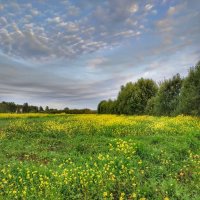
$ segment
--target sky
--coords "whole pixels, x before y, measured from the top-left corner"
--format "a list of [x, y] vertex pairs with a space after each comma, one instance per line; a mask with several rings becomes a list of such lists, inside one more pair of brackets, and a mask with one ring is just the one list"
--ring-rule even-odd
[[186, 76], [189, 68], [195, 65], [200, 59], [200, 0], [55, 0], [0, 0], [0, 101], [7, 101], [22, 104], [26, 102], [33, 105], [49, 106], [53, 108], [86, 108], [96, 109], [97, 105], [101, 100], [116, 98], [121, 86], [130, 81], [134, 82], [141, 77], [154, 79], [159, 82], [178, 73], [182, 76]]

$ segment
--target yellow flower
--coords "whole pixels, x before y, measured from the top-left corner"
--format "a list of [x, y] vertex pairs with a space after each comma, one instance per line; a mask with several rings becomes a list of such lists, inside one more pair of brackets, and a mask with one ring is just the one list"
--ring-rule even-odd
[[139, 163], [137, 164], [142, 164], [142, 160], [141, 160], [137, 162]]
[[132, 197], [135, 198], [137, 197], [136, 193], [132, 193]]
[[13, 194], [16, 194], [18, 192], [15, 190], [13, 190]]
[[125, 193], [123, 191], [120, 196], [119, 200], [124, 200]]
[[122, 191], [121, 196], [124, 197], [125, 195], [124, 191], [123, 193]]
[[165, 197], [164, 200], [171, 200], [167, 197]]
[[26, 194], [26, 190], [23, 190], [22, 192], [25, 197]]
[[184, 173], [182, 172], [180, 172], [180, 176], [184, 176]]
[[107, 192], [103, 192], [103, 197], [107, 197], [108, 193]]

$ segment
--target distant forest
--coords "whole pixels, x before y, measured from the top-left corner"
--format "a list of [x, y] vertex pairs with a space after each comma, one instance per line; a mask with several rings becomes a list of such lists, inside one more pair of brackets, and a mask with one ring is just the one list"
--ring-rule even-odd
[[0, 113], [47, 113], [56, 114], [60, 113], [73, 114], [92, 114], [97, 112], [86, 108], [84, 109], [70, 109], [66, 107], [65, 109], [56, 109], [50, 108], [47, 106], [46, 105], [45, 109], [41, 106], [38, 107], [38, 106], [29, 105], [28, 103], [25, 103], [22, 105], [15, 104], [14, 102], [6, 102], [4, 101], [0, 103]]
[[130, 82], [125, 85], [126, 86], [121, 86], [121, 90], [119, 92], [116, 100], [104, 100], [99, 103], [97, 110], [99, 114], [116, 114], [139, 115], [145, 115], [168, 116], [174, 116], [182, 114], [187, 115], [193, 115], [200, 116], [200, 60], [195, 67], [190, 68], [188, 75], [184, 78], [181, 78], [179, 74], [177, 74], [171, 78], [165, 80], [158, 84], [154, 80], [141, 78], [136, 83]]

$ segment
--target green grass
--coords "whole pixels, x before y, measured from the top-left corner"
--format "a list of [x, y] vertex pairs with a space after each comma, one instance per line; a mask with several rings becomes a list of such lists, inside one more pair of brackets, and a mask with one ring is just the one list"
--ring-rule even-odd
[[91, 115], [70, 115], [28, 116], [21, 118], [20, 115], [16, 117], [0, 116], [0, 199], [95, 199], [150, 199], [198, 200], [200, 195], [199, 188], [199, 172], [200, 162], [199, 158], [200, 146], [200, 122], [199, 118], [181, 116], [172, 118], [164, 117], [133, 116]]

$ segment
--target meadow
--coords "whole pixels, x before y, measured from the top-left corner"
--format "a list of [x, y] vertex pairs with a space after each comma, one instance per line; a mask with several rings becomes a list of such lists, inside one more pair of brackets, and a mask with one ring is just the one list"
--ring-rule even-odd
[[57, 115], [43, 114], [0, 114], [0, 199], [31, 199], [38, 200], [46, 199], [51, 200], [68, 199], [95, 200], [99, 199], [110, 200], [114, 199], [125, 200], [172, 200], [198, 200], [200, 196], [200, 154], [200, 118], [187, 116], [167, 117], [138, 116], [94, 115], [73, 115], [61, 114]]

